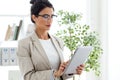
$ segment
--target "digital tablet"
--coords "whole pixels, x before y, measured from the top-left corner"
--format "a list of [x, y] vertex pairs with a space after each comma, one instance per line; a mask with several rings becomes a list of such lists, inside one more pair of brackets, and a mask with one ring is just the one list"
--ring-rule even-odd
[[77, 67], [81, 64], [84, 64], [86, 61], [89, 55], [92, 50], [92, 46], [79, 46], [76, 50], [73, 56], [69, 62], [66, 68], [65, 69], [64, 74], [71, 74], [76, 73], [76, 71]]

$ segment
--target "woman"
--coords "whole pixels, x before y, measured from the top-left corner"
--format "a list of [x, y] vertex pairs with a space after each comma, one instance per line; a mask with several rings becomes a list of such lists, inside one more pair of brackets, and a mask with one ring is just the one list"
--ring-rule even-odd
[[[31, 19], [33, 23], [34, 23], [36, 28], [34, 32], [29, 36], [19, 41], [18, 50], [17, 57], [18, 55], [19, 66], [24, 79], [25, 80], [64, 80], [72, 76], [68, 75], [63, 75], [64, 70], [68, 62], [64, 62], [63, 56], [62, 51], [63, 53], [63, 45], [62, 41], [58, 38], [52, 35], [50, 35], [48, 31], [50, 30], [53, 19], [53, 17], [56, 17], [56, 15], [54, 15], [54, 8], [52, 4], [49, 1], [45, 0], [34, 1], [32, 0], [31, 3], [32, 3], [31, 10]], [[76, 74], [81, 74], [82, 71], [84, 67], [84, 65], [80, 65], [76, 70]]]

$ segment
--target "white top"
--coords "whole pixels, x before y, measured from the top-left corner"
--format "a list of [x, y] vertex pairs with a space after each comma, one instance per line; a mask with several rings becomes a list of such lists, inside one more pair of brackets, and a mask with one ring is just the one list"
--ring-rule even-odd
[[55, 48], [55, 47], [51, 41], [50, 39], [46, 40], [39, 39], [39, 40], [41, 43], [45, 51], [50, 63], [51, 63], [52, 68], [54, 69], [58, 69], [60, 63], [60, 59], [58, 53]]

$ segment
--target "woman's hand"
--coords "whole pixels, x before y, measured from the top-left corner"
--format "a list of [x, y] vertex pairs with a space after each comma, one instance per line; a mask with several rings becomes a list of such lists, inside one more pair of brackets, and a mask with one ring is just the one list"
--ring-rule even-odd
[[61, 77], [59, 76], [63, 75], [64, 69], [65, 71], [66, 66], [68, 63], [68, 61], [66, 62], [61, 63], [59, 68], [58, 71], [55, 71], [54, 74], [55, 77]]
[[82, 65], [78, 66], [76, 70], [76, 74], [80, 75], [82, 72], [85, 66], [83, 63]]

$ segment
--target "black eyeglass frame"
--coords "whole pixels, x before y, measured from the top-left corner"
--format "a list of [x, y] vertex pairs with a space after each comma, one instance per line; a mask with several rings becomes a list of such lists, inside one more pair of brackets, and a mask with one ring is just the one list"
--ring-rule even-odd
[[39, 16], [44, 17], [42, 18], [49, 20], [47, 19], [51, 19], [49, 18], [53, 19], [53, 17], [57, 17], [58, 16], [54, 14], [50, 15], [48, 14], [44, 14], [42, 15], [38, 14], [37, 16]]

